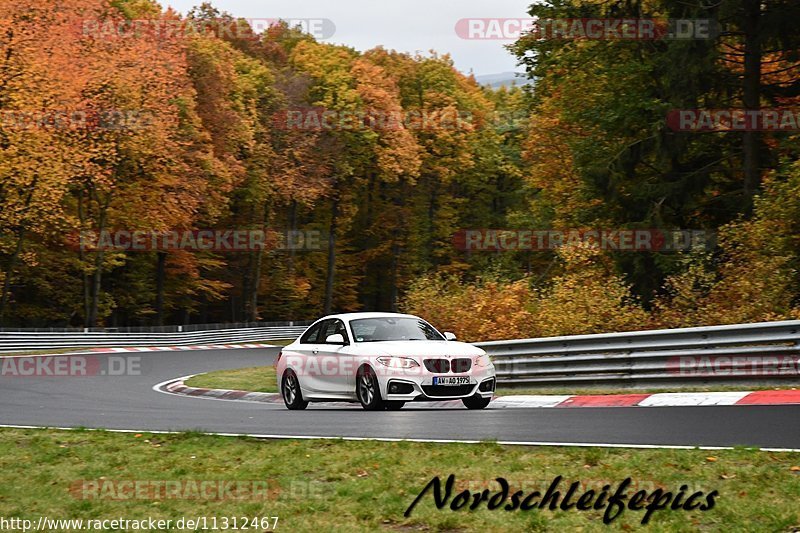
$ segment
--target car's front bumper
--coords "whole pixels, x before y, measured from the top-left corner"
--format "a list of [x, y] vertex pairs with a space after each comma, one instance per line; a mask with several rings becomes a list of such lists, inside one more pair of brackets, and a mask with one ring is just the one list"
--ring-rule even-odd
[[[378, 380], [382, 396], [385, 400], [394, 401], [429, 401], [461, 399], [477, 395], [486, 398], [492, 398], [496, 387], [496, 378], [493, 365], [486, 367], [474, 367], [470, 372], [462, 373], [433, 374], [427, 372], [417, 373], [399, 370], [390, 370], [379, 373]], [[433, 377], [467, 377], [470, 381], [468, 385], [433, 385]]]

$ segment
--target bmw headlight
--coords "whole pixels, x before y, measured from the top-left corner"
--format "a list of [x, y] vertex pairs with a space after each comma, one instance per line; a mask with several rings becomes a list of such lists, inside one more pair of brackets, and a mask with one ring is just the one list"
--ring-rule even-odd
[[494, 365], [488, 355], [484, 354], [484, 355], [477, 356], [474, 360], [474, 366], [483, 368], [484, 367], [490, 367]]
[[376, 359], [379, 363], [387, 367], [401, 369], [407, 369], [412, 368], [420, 366], [419, 365], [416, 360], [406, 357], [380, 357]]

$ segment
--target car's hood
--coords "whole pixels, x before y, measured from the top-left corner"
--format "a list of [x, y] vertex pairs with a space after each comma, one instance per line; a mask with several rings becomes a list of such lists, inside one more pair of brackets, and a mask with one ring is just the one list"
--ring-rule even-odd
[[483, 350], [470, 344], [453, 341], [385, 341], [381, 342], [357, 343], [350, 348], [359, 355], [373, 355], [418, 357], [427, 356], [439, 357], [454, 356], [476, 356], [484, 354]]

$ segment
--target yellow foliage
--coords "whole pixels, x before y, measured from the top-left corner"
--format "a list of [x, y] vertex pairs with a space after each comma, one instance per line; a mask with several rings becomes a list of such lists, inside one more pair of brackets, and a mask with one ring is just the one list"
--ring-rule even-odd
[[723, 252], [717, 274], [713, 274], [706, 258], [705, 265], [698, 263], [696, 256], [687, 260], [688, 268], [666, 281], [667, 294], [656, 301], [654, 322], [663, 327], [677, 327], [758, 322], [797, 318], [800, 314], [800, 310], [792, 308], [792, 300], [796, 294], [796, 274], [793, 265], [797, 263], [798, 236], [797, 225], [800, 220], [800, 164], [795, 163], [790, 170], [788, 179], [777, 180], [773, 175], [765, 180], [763, 193], [755, 200], [755, 216], [751, 219], [730, 224], [720, 229], [720, 246]]
[[441, 328], [455, 332], [461, 338], [468, 341], [481, 341], [646, 329], [648, 315], [631, 297], [628, 285], [618, 276], [614, 274], [598, 250], [585, 247], [564, 247], [558, 252], [564, 263], [564, 273], [553, 279], [551, 284], [541, 289], [532, 289], [528, 278], [514, 282], [480, 281], [472, 284], [461, 283], [455, 278], [433, 277], [424, 279], [413, 286], [406, 296], [404, 310], [422, 316]]
[[402, 307], [404, 311], [424, 317], [442, 330], [454, 331], [461, 340], [469, 341], [506, 339], [527, 337], [533, 329], [533, 317], [526, 307], [533, 295], [527, 280], [505, 283], [494, 281], [480, 281], [473, 284], [463, 284], [455, 277], [439, 276], [424, 278], [414, 284], [406, 296]]
[[631, 295], [629, 286], [621, 277], [614, 273], [610, 264], [598, 249], [587, 246], [560, 247], [558, 254], [564, 262], [564, 273], [554, 278], [548, 287], [536, 291], [534, 302], [534, 311], [536, 319], [536, 336], [570, 335], [646, 329], [648, 316]]

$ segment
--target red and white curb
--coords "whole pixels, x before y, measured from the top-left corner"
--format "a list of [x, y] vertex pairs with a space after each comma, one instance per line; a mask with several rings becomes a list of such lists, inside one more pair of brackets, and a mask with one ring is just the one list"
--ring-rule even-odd
[[276, 403], [281, 401], [279, 393], [266, 393], [252, 392], [237, 390], [215, 389], [188, 387], [184, 382], [194, 376], [187, 376], [185, 377], [161, 383], [153, 387], [154, 390], [173, 394], [222, 400], [235, 400], [251, 402], [270, 403]]
[[672, 407], [697, 406], [767, 405], [800, 404], [800, 390], [766, 390], [762, 391], [712, 392], [686, 392], [643, 394], [557, 396], [553, 395], [526, 395], [501, 397], [490, 404], [495, 407], [519, 407], [526, 408], [541, 407], [564, 408], [609, 407]]
[[204, 345], [171, 346], [129, 347], [115, 347], [93, 348], [85, 349], [81, 351], [49, 354], [20, 354], [8, 355], [0, 353], [0, 359], [5, 358], [57, 357], [80, 355], [89, 355], [99, 353], [140, 353], [153, 352], [176, 351], [214, 350], [229, 349], [241, 349], [274, 348], [278, 346], [274, 345], [261, 343], [249, 343], [247, 344], [226, 344]]
[[[263, 403], [278, 404], [284, 403], [279, 393], [264, 393], [235, 390], [188, 387], [184, 382], [194, 376], [188, 376], [155, 385], [153, 389], [160, 392], [186, 396], [220, 400], [232, 400]], [[417, 406], [431, 408], [459, 407], [463, 406], [460, 400], [450, 400], [448, 401], [420, 402]], [[323, 402], [326, 407], [353, 407], [354, 403], [344, 402]]]
[[[495, 397], [489, 407], [497, 409], [508, 408], [576, 408], [605, 407], [675, 407], [700, 406], [766, 405], [800, 404], [800, 390], [767, 390], [763, 391], [684, 393], [629, 394], [617, 395], [524, 395]], [[276, 404], [283, 401], [278, 393], [263, 393], [234, 390], [199, 388], [187, 386], [184, 382], [193, 376], [189, 376], [161, 383], [153, 387], [156, 391], [187, 396], [223, 400], [233, 400]], [[421, 402], [412, 403], [416, 407], [439, 408], [463, 407], [459, 399], [445, 401]], [[323, 402], [328, 406], [348, 407], [354, 405], [346, 402]]]
[[89, 351], [93, 353], [115, 353], [138, 352], [182, 351], [205, 350], [234, 349], [273, 348], [276, 345], [257, 343], [252, 343], [248, 344], [225, 344], [203, 345], [177, 346], [137, 347], [94, 348]]

